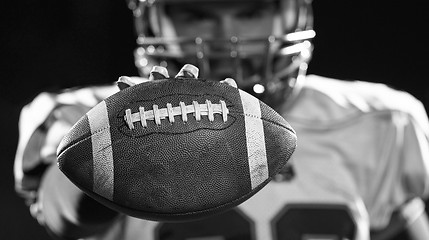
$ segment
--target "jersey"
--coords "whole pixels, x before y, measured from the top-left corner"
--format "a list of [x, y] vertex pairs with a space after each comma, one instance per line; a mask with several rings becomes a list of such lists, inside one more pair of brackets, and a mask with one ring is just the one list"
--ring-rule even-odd
[[281, 110], [282, 114], [296, 130], [298, 138], [298, 149], [295, 155], [295, 167], [303, 174], [310, 174], [309, 179], [321, 188], [331, 188], [329, 178], [334, 178], [330, 181], [342, 182], [342, 186], [335, 191], [342, 192], [356, 192], [362, 197], [369, 214], [372, 229], [379, 229], [385, 227], [388, 223], [392, 212], [411, 198], [416, 197], [427, 199], [429, 192], [429, 147], [428, 143], [429, 131], [428, 118], [422, 103], [406, 92], [398, 91], [381, 84], [358, 81], [340, 81], [313, 75], [307, 77], [304, 85], [296, 98], [292, 99], [293, 102]]
[[116, 86], [112, 85], [94, 87], [67, 89], [59, 93], [52, 93], [44, 92], [35, 97], [32, 102], [25, 106], [21, 111], [19, 121], [19, 139], [16, 153], [14, 166], [15, 188], [18, 193], [24, 197], [30, 206], [35, 199], [41, 178], [46, 168], [51, 164], [56, 162], [56, 150], [62, 138], [69, 130], [74, 123], [90, 109], [103, 99], [111, 95], [119, 90]]
[[[291, 179], [280, 178], [270, 183], [253, 197], [230, 211], [205, 219], [181, 223], [162, 223], [133, 218], [125, 215], [121, 216], [108, 231], [88, 239], [253, 239], [280, 239], [291, 226], [288, 217], [293, 215], [293, 208], [297, 206], [319, 206], [345, 210], [353, 224], [353, 230], [349, 231], [358, 239], [368, 239], [369, 221], [372, 227], [383, 227], [389, 221], [389, 214], [411, 196], [426, 197], [428, 176], [427, 161], [428, 121], [421, 103], [408, 94], [390, 89], [384, 85], [360, 82], [350, 82], [334, 80], [312, 75], [306, 78], [299, 86], [299, 90], [279, 112], [289, 121], [298, 134], [298, 146], [290, 162], [294, 173]], [[17, 190], [29, 199], [37, 192], [39, 181], [46, 165], [55, 162], [55, 149], [61, 137], [75, 121], [100, 100], [116, 91], [116, 87], [95, 87], [55, 94], [43, 93], [22, 110], [20, 124], [20, 139], [15, 162], [15, 177]], [[393, 98], [402, 104], [391, 102]], [[38, 115], [38, 121], [31, 113]]]
[[[91, 239], [96, 239], [163, 240], [222, 240], [245, 239], [252, 240], [297, 239], [338, 239], [327, 234], [322, 238], [301, 238], [300, 229], [304, 224], [313, 224], [310, 219], [304, 219], [297, 221], [297, 215], [292, 211], [294, 206], [305, 205], [312, 207], [333, 207], [332, 209], [346, 210], [354, 226], [346, 225], [346, 229], [342, 229], [345, 239], [369, 240], [368, 221], [365, 209], [358, 196], [353, 199], [350, 194], [346, 197], [330, 193], [324, 189], [314, 189], [303, 179], [292, 185], [286, 181], [274, 181], [270, 183], [257, 194], [239, 206], [226, 212], [205, 219], [180, 223], [174, 223], [150, 221], [124, 216], [111, 227], [109, 231]], [[329, 219], [324, 218], [322, 221], [329, 222], [340, 212], [328, 211]], [[320, 225], [321, 221], [315, 221], [315, 223]], [[299, 221], [299, 226], [293, 224]], [[337, 227], [328, 224], [327, 227]], [[345, 217], [340, 220], [349, 220]], [[310, 218], [318, 217], [314, 215]]]

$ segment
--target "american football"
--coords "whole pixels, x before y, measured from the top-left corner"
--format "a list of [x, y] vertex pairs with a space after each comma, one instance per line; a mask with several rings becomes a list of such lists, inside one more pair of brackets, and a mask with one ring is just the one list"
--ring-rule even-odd
[[284, 166], [295, 150], [297, 139], [296, 133], [284, 118], [271, 108], [248, 93], [223, 83], [201, 79], [189, 78], [168, 78], [141, 83], [124, 89], [102, 101], [83, 116], [71, 129], [63, 139], [57, 150], [58, 165], [62, 172], [85, 193], [112, 209], [140, 218], [159, 221], [181, 221], [194, 219], [222, 212], [241, 203], [262, 189]]

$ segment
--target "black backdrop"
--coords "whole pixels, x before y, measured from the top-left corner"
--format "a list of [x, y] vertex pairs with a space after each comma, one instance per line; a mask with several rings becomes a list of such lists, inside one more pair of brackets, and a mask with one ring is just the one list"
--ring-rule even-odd
[[[1, 163], [0, 200], [0, 239], [47, 239], [47, 235], [30, 216], [22, 200], [15, 195], [13, 181], [13, 161], [18, 138], [18, 118], [21, 107], [32, 99], [38, 92], [85, 84], [113, 82], [121, 75], [137, 75], [133, 64], [134, 34], [132, 24], [132, 17], [123, 0], [61, 0], [23, 0], [21, 1], [1, 1], [0, 6], [0, 47], [1, 67], [0, 108], [1, 112], [0, 133], [2, 135], [0, 147], [2, 155]], [[429, 106], [429, 90], [425, 83], [427, 59], [429, 51], [426, 25], [429, 21], [428, 10], [424, 0], [398, 1], [385, 0], [373, 1], [369, 0], [357, 1], [331, 0], [327, 1], [316, 0], [314, 6], [316, 35], [314, 56], [308, 72], [343, 79], [355, 79], [386, 83], [392, 86], [409, 92]]]

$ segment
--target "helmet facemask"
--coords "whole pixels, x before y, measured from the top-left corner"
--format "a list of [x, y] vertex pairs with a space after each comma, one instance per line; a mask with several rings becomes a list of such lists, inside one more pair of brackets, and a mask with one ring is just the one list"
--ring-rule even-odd
[[[315, 34], [312, 28], [312, 15], [309, 1], [303, 0], [252, 0], [256, 2], [267, 4], [274, 4], [275, 12], [273, 12], [271, 33], [261, 36], [242, 36], [237, 35], [225, 36], [206, 36], [196, 34], [192, 36], [178, 34], [169, 15], [169, 6], [193, 1], [161, 0], [143, 1], [130, 1], [135, 17], [135, 23], [138, 36], [137, 42], [139, 47], [135, 50], [135, 60], [141, 75], [147, 76], [154, 65], [168, 67], [169, 71], [175, 72], [187, 63], [195, 64], [200, 70], [200, 77], [215, 80], [222, 80], [226, 77], [233, 77], [240, 88], [256, 96], [272, 106], [283, 99], [286, 94], [295, 84], [297, 77], [305, 74], [306, 64], [311, 56], [312, 45], [310, 41]], [[204, 2], [223, 2], [228, 5], [233, 2], [237, 4], [247, 4], [252, 1], [236, 0], [193, 0], [196, 7]], [[193, 28], [191, 23], [188, 28]]]

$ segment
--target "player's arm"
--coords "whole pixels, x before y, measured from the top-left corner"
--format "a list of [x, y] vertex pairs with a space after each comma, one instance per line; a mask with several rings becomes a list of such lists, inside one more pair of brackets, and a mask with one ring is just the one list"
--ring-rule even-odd
[[42, 219], [44, 225], [51, 234], [64, 238], [70, 238], [75, 239], [94, 235], [105, 232], [120, 214], [102, 205], [86, 195], [66, 178], [60, 171], [57, 166], [53, 164], [47, 170], [41, 182], [38, 195], [39, 213], [38, 219]]
[[415, 100], [416, 102], [410, 112], [410, 122], [405, 126], [404, 143], [404, 171], [403, 182], [408, 192], [409, 201], [397, 211], [405, 222], [406, 230], [410, 238], [414, 240], [427, 239], [429, 236], [429, 223], [427, 214], [425, 210], [425, 201], [427, 201], [429, 196], [429, 123], [424, 106], [419, 101]]
[[403, 165], [401, 178], [402, 183], [400, 192], [403, 192], [406, 201], [394, 212], [390, 222], [386, 229], [373, 235], [371, 239], [378, 240], [383, 240], [388, 239], [405, 230], [410, 239], [417, 240], [429, 238], [429, 221], [425, 210], [425, 206], [429, 193], [429, 122], [424, 107], [420, 102], [410, 95], [407, 95], [403, 100], [407, 102], [408, 109], [401, 121], [397, 121], [398, 126], [402, 126], [401, 136], [398, 140], [401, 144]]
[[410, 104], [409, 120], [405, 126], [403, 143], [404, 141], [403, 157], [404, 165], [403, 182], [408, 192], [409, 198], [420, 197], [426, 200], [429, 196], [429, 121], [424, 106], [419, 101], [415, 100], [414, 104]]
[[62, 137], [76, 120], [88, 110], [88, 106], [78, 105], [67, 105], [59, 103], [56, 95], [42, 93], [31, 103], [22, 109], [19, 126], [20, 136], [15, 162], [15, 180], [17, 192], [26, 199], [32, 215], [54, 235], [62, 237], [80, 237], [90, 235], [100, 231], [110, 223], [118, 214], [95, 202], [69, 182], [63, 174], [59, 172], [56, 162], [56, 149]]

